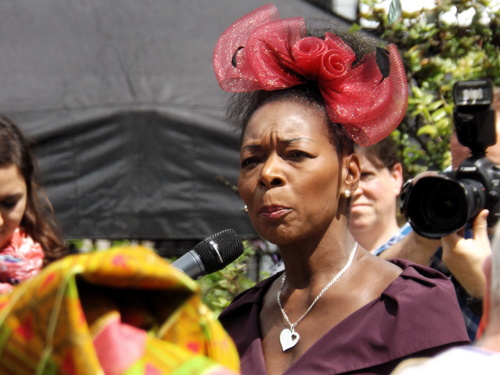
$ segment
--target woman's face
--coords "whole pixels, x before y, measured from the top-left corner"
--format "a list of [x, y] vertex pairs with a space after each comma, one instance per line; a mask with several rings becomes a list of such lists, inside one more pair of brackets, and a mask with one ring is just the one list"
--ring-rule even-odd
[[27, 187], [25, 181], [18, 168], [13, 163], [11, 165], [0, 167], [0, 248], [4, 247], [10, 239], [15, 229], [19, 226], [25, 211], [27, 200]]
[[396, 212], [396, 199], [400, 192], [402, 181], [402, 166], [398, 162], [390, 171], [387, 167], [374, 165], [365, 155], [359, 155], [361, 166], [361, 178], [357, 189], [352, 197], [350, 213], [350, 226], [351, 230], [369, 229], [374, 228], [382, 224], [387, 223], [389, 219], [394, 219]]
[[[333, 222], [337, 214], [339, 197], [349, 186], [353, 179], [349, 172], [352, 155], [339, 159], [335, 147], [330, 143], [325, 114], [315, 107], [303, 103], [279, 101], [265, 104], [256, 111], [250, 119], [244, 134], [240, 154], [240, 174], [238, 184], [240, 194], [248, 209], [249, 216], [255, 228], [262, 237], [275, 244], [280, 245], [306, 238], [317, 233], [323, 233]], [[345, 183], [347, 178], [350, 182]]]

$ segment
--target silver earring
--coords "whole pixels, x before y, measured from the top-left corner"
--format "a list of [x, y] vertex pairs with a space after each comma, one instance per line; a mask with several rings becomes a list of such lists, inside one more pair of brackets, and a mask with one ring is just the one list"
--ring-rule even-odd
[[344, 196], [346, 199], [350, 197], [351, 195], [351, 194], [350, 190], [348, 190], [346, 189], [344, 193]]
[[243, 211], [247, 213], [248, 212], [248, 208], [247, 205], [244, 205]]

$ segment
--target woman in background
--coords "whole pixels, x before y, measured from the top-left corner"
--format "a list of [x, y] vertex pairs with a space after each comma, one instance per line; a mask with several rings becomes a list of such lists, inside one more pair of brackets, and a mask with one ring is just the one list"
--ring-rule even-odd
[[[0, 293], [9, 292], [16, 284], [37, 274], [44, 265], [62, 257], [67, 253], [67, 249], [62, 239], [60, 229], [56, 224], [52, 209], [36, 179], [36, 164], [28, 142], [22, 132], [11, 120], [4, 116], [0, 116]], [[46, 205], [42, 204], [42, 196]]]
[[402, 238], [412, 230], [408, 223], [400, 228], [397, 217], [398, 201], [403, 181], [403, 167], [398, 157], [396, 145], [392, 137], [388, 136], [382, 140], [368, 147], [357, 147], [356, 152], [360, 160], [361, 170], [360, 183], [353, 195], [350, 208], [349, 230], [362, 247], [376, 255]]

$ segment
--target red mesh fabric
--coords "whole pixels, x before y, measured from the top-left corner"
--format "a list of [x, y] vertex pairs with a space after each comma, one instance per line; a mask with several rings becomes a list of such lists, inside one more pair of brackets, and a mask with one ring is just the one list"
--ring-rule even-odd
[[253, 71], [258, 80], [261, 89], [270, 91], [294, 86], [304, 82], [304, 78], [298, 74], [294, 66], [294, 59], [290, 52], [293, 45], [306, 35], [305, 21], [301, 18], [289, 18], [291, 19], [279, 20], [262, 26], [251, 34], [248, 40], [246, 56]]
[[398, 126], [405, 116], [408, 99], [408, 88], [404, 68], [398, 51], [395, 45], [389, 45], [387, 49], [389, 53], [391, 70], [389, 77], [383, 79], [375, 59], [375, 52], [370, 54], [355, 68], [351, 70], [347, 78], [333, 88], [328, 85], [319, 85], [327, 105], [327, 111], [331, 121], [342, 123], [355, 142], [363, 146], [374, 144], [387, 136]]
[[384, 79], [377, 64], [375, 52], [366, 56], [361, 62], [355, 63], [356, 57], [351, 48], [339, 37], [331, 33], [326, 33], [324, 39], [306, 36], [306, 26], [303, 18], [292, 18], [280, 20], [277, 8], [272, 4], [268, 4], [248, 14], [231, 25], [219, 39], [214, 51], [214, 69], [221, 88], [231, 92], [241, 92], [259, 90], [277, 90], [295, 86], [311, 80], [317, 81], [324, 98], [328, 115], [333, 122], [341, 123], [356, 143], [365, 146], [375, 143], [389, 135], [403, 119], [407, 108], [408, 90], [405, 72], [398, 50], [393, 44], [388, 47], [390, 66], [390, 75]]
[[[262, 89], [247, 58], [247, 41], [251, 33], [261, 26], [280, 19], [278, 9], [273, 4], [268, 4], [257, 9], [244, 16], [229, 26], [226, 30], [220, 37], [216, 45], [213, 61], [215, 73], [220, 85], [223, 90], [231, 92], [244, 92]], [[237, 61], [236, 68], [232, 63]]]

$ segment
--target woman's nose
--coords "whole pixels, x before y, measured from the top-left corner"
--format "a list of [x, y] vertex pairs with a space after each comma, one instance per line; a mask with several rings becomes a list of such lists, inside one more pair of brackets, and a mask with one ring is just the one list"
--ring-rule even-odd
[[260, 180], [260, 185], [268, 187], [274, 187], [281, 186], [285, 183], [285, 179], [283, 175], [283, 172], [280, 166], [280, 159], [277, 155], [273, 155], [268, 158], [264, 164], [262, 170]]

